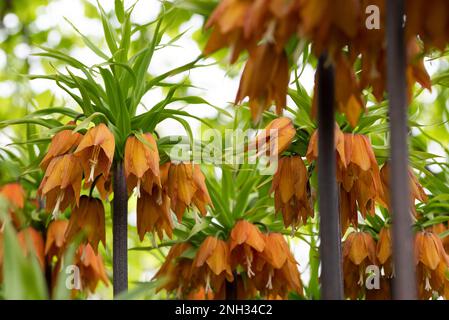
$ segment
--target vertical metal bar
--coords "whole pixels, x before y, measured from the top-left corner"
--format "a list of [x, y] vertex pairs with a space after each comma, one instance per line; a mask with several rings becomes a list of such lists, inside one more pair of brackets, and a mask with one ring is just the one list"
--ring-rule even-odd
[[126, 184], [123, 163], [117, 161], [114, 165], [113, 188], [114, 193], [113, 206], [113, 289], [114, 297], [123, 292], [127, 291], [128, 287], [128, 273], [127, 238], [127, 229], [128, 225], [127, 221], [128, 215], [128, 208], [127, 203], [128, 201]]
[[340, 227], [336, 175], [336, 156], [334, 136], [335, 124], [334, 99], [334, 71], [332, 66], [326, 66], [326, 54], [319, 58], [318, 71], [318, 138], [319, 142], [318, 173], [319, 201], [320, 225], [320, 245], [321, 267], [321, 298], [327, 300], [339, 300], [343, 299], [342, 264], [341, 257], [341, 248]]
[[387, 79], [389, 99], [391, 172], [390, 177], [391, 209], [393, 228], [393, 259], [395, 274], [393, 282], [393, 298], [397, 300], [416, 299], [416, 283], [410, 209], [410, 198], [408, 174], [407, 112], [406, 79], [406, 54], [403, 25], [404, 9], [404, 0], [387, 0], [387, 7]]

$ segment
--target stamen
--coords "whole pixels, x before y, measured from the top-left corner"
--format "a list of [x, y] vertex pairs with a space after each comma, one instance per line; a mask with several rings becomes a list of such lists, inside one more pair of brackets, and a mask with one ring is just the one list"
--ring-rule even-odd
[[264, 42], [273, 44], [274, 42], [275, 44], [275, 38], [276, 20], [274, 19], [272, 20], [271, 20], [269, 24], [266, 32], [263, 37]]
[[205, 291], [206, 295], [209, 291], [212, 291], [212, 289], [210, 285], [210, 274], [211, 273], [207, 272], [206, 281]]
[[247, 270], [248, 277], [250, 278], [256, 274], [252, 271], [251, 266], [252, 261], [252, 257], [247, 256], [246, 258]]
[[153, 248], [158, 248], [158, 246], [156, 240], [156, 235], [154, 231], [152, 234], [152, 235], [151, 239]]
[[363, 272], [361, 268], [359, 271], [359, 279], [357, 283], [359, 286], [363, 286], [364, 283], [363, 278]]
[[162, 200], [162, 196], [160, 191], [159, 193], [156, 200], [157, 205], [161, 206], [163, 201]]
[[52, 214], [53, 219], [57, 219], [59, 217], [60, 209], [60, 205], [64, 198], [64, 192], [60, 191], [58, 195], [56, 203], [53, 211]]
[[269, 290], [273, 289], [272, 282], [272, 278], [274, 274], [274, 270], [272, 268], [269, 273], [269, 276], [268, 281], [266, 285], [266, 288], [271, 289]]
[[93, 150], [91, 159], [89, 161], [90, 165], [91, 163], [91, 168], [89, 177], [88, 182], [90, 182], [94, 181], [94, 174], [96, 166], [98, 162], [98, 159], [100, 151], [100, 147], [99, 145], [95, 145]]
[[429, 282], [430, 276], [427, 276], [426, 274], [425, 279], [425, 289], [426, 291], [430, 291], [432, 288], [430, 284], [430, 280]]
[[140, 190], [141, 185], [141, 181], [139, 178], [137, 181], [136, 192], [137, 199], [138, 197], [139, 199], [141, 195]]

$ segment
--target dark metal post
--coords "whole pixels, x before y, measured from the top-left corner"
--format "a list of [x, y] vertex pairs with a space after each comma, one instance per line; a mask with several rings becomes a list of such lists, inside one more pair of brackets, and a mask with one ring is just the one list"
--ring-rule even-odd
[[128, 199], [123, 163], [121, 162], [114, 163], [113, 189], [114, 193], [113, 206], [113, 287], [114, 297], [121, 293], [127, 291], [128, 287], [128, 274], [127, 237]]
[[390, 177], [391, 209], [393, 227], [393, 259], [395, 274], [393, 282], [393, 298], [397, 300], [416, 299], [416, 283], [410, 209], [410, 200], [408, 170], [407, 115], [406, 76], [406, 53], [403, 28], [404, 0], [387, 0], [387, 7], [387, 68], [389, 103], [390, 127], [391, 172]]
[[332, 66], [326, 66], [326, 56], [324, 55], [319, 59], [318, 72], [318, 137], [319, 141], [318, 172], [319, 202], [320, 224], [320, 245], [321, 267], [321, 298], [327, 300], [338, 300], [343, 299], [343, 291], [340, 230], [340, 221], [338, 207], [338, 201], [336, 175], [336, 156], [334, 136], [335, 124], [334, 101], [334, 72]]

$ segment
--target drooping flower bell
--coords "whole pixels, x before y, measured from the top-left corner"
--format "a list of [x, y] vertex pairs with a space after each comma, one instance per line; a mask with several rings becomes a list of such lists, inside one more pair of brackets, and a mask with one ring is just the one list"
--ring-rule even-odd
[[212, 203], [206, 185], [204, 176], [198, 164], [181, 162], [179, 163], [165, 163], [161, 169], [161, 170], [168, 170], [167, 179], [167, 183], [162, 183], [171, 201], [171, 208], [175, 213], [179, 221], [181, 221], [185, 210], [189, 207], [195, 206], [204, 217], [207, 213], [206, 205], [212, 205]]
[[[40, 163], [40, 167], [45, 171], [53, 158], [70, 153], [74, 151], [78, 146], [80, 142], [83, 137], [80, 133], [75, 132], [71, 130], [62, 130], [57, 133], [53, 136], [47, 152], [45, 156]], [[66, 125], [73, 125], [76, 123], [72, 121]]]
[[82, 232], [85, 234], [87, 242], [91, 245], [95, 252], [98, 253], [98, 245], [100, 241], [105, 245], [106, 238], [105, 235], [105, 212], [103, 202], [99, 199], [84, 195], [80, 197], [79, 205], [73, 208], [66, 233], [67, 241], [71, 242], [75, 237], [77, 235]]
[[69, 222], [68, 220], [53, 220], [48, 226], [46, 234], [45, 250], [45, 254], [49, 262], [51, 262], [55, 256], [59, 259], [63, 256], [65, 249], [66, 240], [65, 235]]
[[440, 223], [438, 224], [434, 224], [431, 229], [432, 232], [438, 235], [441, 239], [444, 248], [446, 253], [449, 253], [449, 236], [444, 236], [442, 239], [441, 237], [443, 233], [447, 232], [448, 228], [444, 223]]
[[290, 118], [284, 117], [280, 117], [270, 122], [266, 127], [255, 139], [255, 141], [249, 144], [249, 150], [257, 150], [257, 154], [265, 154], [272, 157], [276, 157], [281, 155], [290, 145], [294, 138], [296, 133], [296, 130]]
[[356, 299], [364, 292], [366, 277], [366, 267], [370, 265], [376, 265], [377, 261], [376, 256], [376, 243], [370, 234], [366, 232], [352, 232], [347, 237], [343, 244], [342, 250], [343, 262], [344, 290], [347, 297], [351, 299]]
[[275, 210], [282, 213], [284, 223], [285, 227], [292, 226], [294, 230], [302, 223], [307, 222], [307, 217], [313, 217], [313, 210], [310, 197], [308, 178], [308, 171], [303, 161], [300, 156], [294, 156], [290, 157], [282, 157], [280, 158], [277, 171], [273, 178], [272, 185], [270, 192], [275, 192]]
[[[340, 200], [340, 210], [342, 225], [342, 233], [345, 232], [351, 223], [356, 227], [358, 225], [357, 210], [360, 210], [361, 216], [371, 215], [375, 214], [375, 204], [383, 193], [378, 164], [373, 150], [371, 144], [366, 136], [360, 134], [342, 133], [340, 129], [336, 125], [335, 134], [336, 156], [336, 179], [339, 184]], [[307, 152], [307, 158], [309, 161], [316, 160], [318, 156], [318, 135], [316, 132], [312, 135]]]
[[340, 206], [342, 213], [342, 231], [346, 230], [351, 222], [356, 227], [358, 224], [356, 207], [360, 212], [363, 217], [375, 214], [375, 204], [382, 192], [382, 186], [380, 180], [379, 169], [377, 161], [370, 143], [365, 135], [344, 133], [345, 143], [345, 154], [346, 166], [337, 171], [337, 180], [341, 182], [340, 189], [340, 198], [341, 196]]
[[347, 134], [344, 135], [345, 139], [345, 152], [346, 168], [342, 173], [341, 180], [343, 188], [346, 192], [356, 192], [358, 205], [363, 216], [367, 213], [374, 214], [374, 205], [376, 198], [382, 191], [382, 187], [380, 182], [379, 169], [371, 144], [366, 136], [359, 134]]
[[3, 197], [7, 199], [10, 204], [14, 207], [18, 209], [22, 209], [24, 207], [25, 201], [25, 192], [21, 184], [17, 183], [10, 183], [0, 187], [0, 193]]
[[263, 297], [271, 299], [286, 299], [291, 291], [302, 296], [303, 290], [300, 275], [297, 265], [298, 265], [283, 235], [276, 233], [270, 233], [265, 236], [265, 246], [256, 266], [254, 281], [255, 285]]
[[94, 292], [97, 286], [100, 281], [104, 283], [107, 287], [109, 284], [109, 282], [101, 255], [95, 253], [93, 249], [89, 244], [85, 245], [82, 244], [77, 250], [75, 256], [75, 263], [78, 267], [80, 271], [81, 289], [83, 290], [87, 289], [91, 292]]
[[80, 142], [74, 154], [80, 160], [84, 173], [85, 181], [89, 183], [93, 182], [96, 177], [101, 174], [107, 178], [113, 161], [115, 146], [115, 140], [113, 135], [105, 124], [102, 123], [90, 129], [89, 129]]
[[164, 262], [153, 278], [160, 282], [160, 284], [155, 291], [158, 292], [163, 289], [170, 293], [176, 293], [178, 298], [183, 298], [192, 292], [196, 292], [199, 288], [192, 288], [191, 278], [193, 265], [193, 260], [183, 255], [193, 248], [190, 243], [185, 242], [183, 243], [178, 243], [172, 246], [169, 251]]
[[265, 44], [257, 47], [250, 55], [243, 72], [235, 101], [236, 105], [240, 103], [247, 97], [249, 97], [249, 107], [251, 111], [252, 118], [255, 123], [259, 122], [263, 112], [267, 110], [273, 103], [276, 107], [276, 113], [280, 116], [287, 103], [287, 94], [290, 76], [288, 58], [285, 52], [277, 53], [273, 45]]
[[[94, 292], [99, 281], [102, 281], [107, 287], [109, 283], [105, 270], [103, 261], [100, 255], [96, 253], [90, 244], [82, 244], [76, 249], [73, 264], [79, 268], [79, 279], [75, 279], [75, 283], [78, 287], [74, 289], [73, 294], [75, 297], [77, 290]], [[52, 285], [54, 286], [58, 277], [61, 273], [64, 255], [70, 243], [70, 239], [65, 236], [68, 231], [69, 224], [69, 220], [55, 220], [48, 225], [45, 247], [45, 254], [49, 263], [56, 260], [56, 262], [53, 267], [52, 278]]]
[[225, 298], [226, 282], [233, 282], [234, 278], [230, 264], [230, 256], [228, 244], [224, 241], [216, 238], [212, 236], [208, 236], [202, 243], [197, 252], [194, 260], [192, 269], [193, 279], [192, 281], [196, 283], [195, 287], [199, 286], [205, 288], [205, 292], [206, 294], [211, 291], [214, 293], [214, 298], [219, 299]]
[[172, 238], [173, 230], [173, 223], [170, 210], [170, 199], [165, 191], [157, 186], [154, 186], [151, 195], [144, 190], [141, 192], [140, 196], [137, 200], [137, 227], [140, 240], [142, 241], [146, 232], [151, 232], [153, 236], [156, 232], [161, 240], [163, 236], [164, 231], [170, 239]]
[[276, 44], [276, 51], [281, 51], [292, 35], [296, 32], [299, 16], [297, 12], [299, 1], [287, 1], [279, 0], [259, 1], [237, 0], [222, 0], [214, 10], [206, 24], [206, 28], [213, 28], [212, 33], [204, 50], [205, 55], [210, 54], [223, 47], [230, 47], [231, 51], [230, 56], [231, 63], [235, 62], [243, 50], [253, 51], [260, 42], [267, 42]]
[[231, 266], [233, 271], [239, 266], [243, 267], [248, 278], [252, 278], [255, 274], [253, 267], [253, 263], [258, 256], [262, 253], [265, 247], [265, 240], [263, 235], [256, 226], [245, 220], [239, 220], [234, 226], [231, 232], [229, 240], [229, 245], [231, 256]]
[[390, 227], [385, 226], [380, 230], [379, 235], [379, 239], [377, 243], [376, 255], [380, 266], [383, 268], [384, 274], [388, 277], [392, 277], [394, 273], [392, 261], [392, 245]]
[[66, 154], [52, 159], [48, 166], [38, 191], [38, 195], [46, 198], [46, 209], [48, 212], [52, 212], [53, 217], [57, 217], [60, 211], [65, 210], [69, 205], [72, 206], [79, 203], [79, 199], [81, 187], [82, 173], [82, 168], [77, 157], [72, 154]]
[[[415, 216], [417, 215], [415, 204], [416, 200], [418, 200], [421, 202], [427, 202], [427, 196], [423, 188], [414, 174], [412, 169], [408, 168], [409, 183], [410, 193], [410, 208]], [[387, 161], [382, 167], [380, 171], [380, 176], [383, 189], [380, 199], [384, 205], [388, 208], [390, 208], [390, 180], [390, 165]]]
[[17, 239], [26, 257], [32, 254], [36, 257], [43, 271], [45, 267], [44, 242], [44, 241], [41, 233], [32, 227], [28, 227], [24, 229], [17, 233]]
[[124, 162], [128, 191], [132, 191], [135, 187], [137, 196], [139, 198], [141, 194], [141, 189], [144, 189], [148, 194], [152, 193], [154, 184], [161, 187], [159, 167], [159, 154], [156, 142], [152, 134], [149, 133], [142, 135], [140, 137], [132, 136], [128, 137], [125, 147], [125, 158]]
[[[25, 202], [25, 192], [23, 188], [20, 183], [10, 183], [0, 187], [0, 196], [4, 197], [8, 202], [8, 208], [9, 214], [13, 223], [15, 227], [19, 228], [22, 224], [21, 220], [20, 210], [24, 208]], [[0, 221], [0, 231], [2, 228], [2, 221]]]
[[112, 187], [111, 174], [109, 174], [106, 178], [103, 174], [97, 178], [95, 185], [99, 193], [102, 200], [109, 201], [109, 197], [112, 192]]
[[415, 254], [416, 270], [418, 285], [418, 297], [421, 299], [430, 299], [435, 291], [438, 295], [444, 295], [447, 290], [449, 285], [449, 281], [446, 276], [449, 265], [449, 258], [444, 250], [444, 248], [440, 238], [435, 233], [427, 231], [421, 231], [416, 234], [415, 239]]
[[406, 8], [407, 21], [406, 25], [406, 38], [415, 38], [417, 34], [423, 42], [427, 51], [433, 47], [443, 51], [445, 50], [449, 39], [447, 32], [447, 26], [449, 22], [449, 18], [447, 14], [449, 10], [449, 6], [447, 2], [443, 0], [430, 1], [420, 0], [407, 0], [405, 8]]

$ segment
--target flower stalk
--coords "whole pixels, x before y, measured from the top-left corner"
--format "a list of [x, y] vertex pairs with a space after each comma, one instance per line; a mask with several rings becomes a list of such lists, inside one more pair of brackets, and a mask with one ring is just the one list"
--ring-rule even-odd
[[123, 292], [126, 292], [128, 288], [128, 277], [127, 234], [127, 226], [128, 207], [127, 190], [123, 162], [119, 161], [115, 161], [113, 167], [113, 189], [114, 193], [113, 204], [113, 287], [114, 297]]
[[319, 202], [320, 224], [320, 251], [322, 270], [321, 280], [322, 284], [322, 299], [331, 300], [339, 300], [343, 299], [343, 290], [340, 235], [340, 224], [338, 210], [338, 197], [337, 192], [336, 169], [335, 161], [328, 161], [335, 158], [335, 146], [334, 137], [335, 117], [333, 101], [334, 101], [334, 76], [333, 67], [326, 64], [327, 56], [322, 54], [319, 61], [318, 72], [318, 79], [319, 83], [318, 90], [318, 130], [319, 134], [318, 141], [319, 148], [318, 167]]

